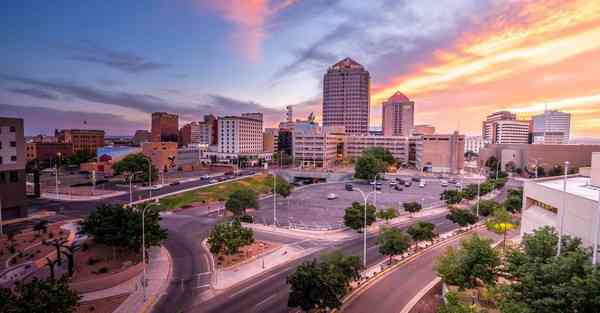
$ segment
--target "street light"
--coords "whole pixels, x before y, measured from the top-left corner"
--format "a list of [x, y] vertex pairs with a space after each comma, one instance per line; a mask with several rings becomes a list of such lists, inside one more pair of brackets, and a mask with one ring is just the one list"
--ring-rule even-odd
[[599, 193], [598, 202], [596, 216], [595, 220], [593, 236], [594, 236], [593, 241], [593, 254], [592, 263], [594, 268], [596, 268], [598, 255], [598, 238], [600, 235], [600, 191]]
[[145, 238], [145, 213], [147, 209], [153, 206], [157, 205], [157, 203], [148, 203], [142, 206], [142, 208], [137, 209], [142, 211], [142, 250], [143, 272], [142, 286], [143, 290], [143, 301], [145, 304], [146, 298], [146, 283], [147, 285], [146, 278], [146, 259]]
[[150, 158], [147, 158], [149, 170], [149, 175], [148, 179], [149, 183], [149, 198], [153, 197], [152, 196], [152, 162]]
[[273, 201], [274, 205], [273, 220], [273, 224], [276, 228], [277, 220], [276, 211], [277, 207], [276, 194], [277, 196], [276, 187], [276, 178], [275, 171], [272, 171], [273, 181]]
[[[480, 178], [478, 178], [477, 183], [477, 198], [476, 211], [476, 215], [479, 219], [479, 215], [480, 197], [480, 187], [481, 181], [480, 183]], [[481, 169], [480, 167], [479, 175], [481, 176]]]
[[61, 156], [61, 152], [58, 152], [57, 155], [57, 159], [55, 163], [56, 171], [55, 180], [55, 184], [56, 196], [57, 200], [60, 199], [59, 192], [59, 185], [58, 187], [59, 181], [59, 161]]
[[2, 198], [0, 198], [0, 239], [3, 235], [3, 228], [2, 211]]
[[559, 234], [557, 246], [557, 256], [560, 256], [561, 253], [562, 239], [564, 228], [564, 216], [566, 208], [566, 196], [567, 180], [569, 161], [565, 161], [564, 166], [563, 192], [563, 196], [562, 207], [560, 210], [559, 215], [560, 220], [559, 227]]
[[363, 235], [364, 239], [363, 250], [363, 265], [366, 269], [366, 254], [367, 248], [366, 250], [367, 228], [367, 203], [368, 197], [372, 194], [377, 194], [377, 190], [374, 190], [366, 194], [360, 189], [356, 187], [355, 191], [356, 189], [362, 195], [364, 202], [364, 216]]

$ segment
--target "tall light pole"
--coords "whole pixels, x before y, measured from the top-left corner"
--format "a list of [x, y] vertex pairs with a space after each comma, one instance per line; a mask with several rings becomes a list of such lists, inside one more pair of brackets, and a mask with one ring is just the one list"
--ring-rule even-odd
[[0, 239], [3, 235], [3, 228], [2, 211], [2, 198], [0, 198]]
[[567, 194], [566, 192], [567, 184], [567, 180], [569, 161], [565, 161], [564, 166], [563, 192], [563, 195], [562, 208], [560, 208], [559, 217], [560, 220], [559, 225], [559, 230], [557, 248], [557, 256], [560, 256], [561, 253], [562, 239], [564, 228], [564, 216], [566, 208], [566, 198]]
[[147, 158], [148, 162], [149, 171], [149, 175], [148, 179], [149, 183], [149, 198], [153, 197], [152, 196], [152, 163], [151, 158]]
[[366, 249], [367, 229], [367, 203], [368, 197], [372, 194], [376, 195], [377, 191], [375, 190], [374, 190], [366, 194], [360, 189], [356, 188], [355, 190], [359, 191], [363, 198], [364, 202], [364, 214], [363, 235], [364, 240], [363, 247], [363, 265], [366, 269], [366, 255], [367, 247]]
[[273, 223], [275, 227], [277, 223], [277, 218], [276, 214], [277, 204], [276, 197], [277, 193], [276, 186], [276, 178], [275, 171], [272, 172], [273, 178], [273, 200], [274, 206], [273, 219]]
[[61, 155], [61, 154], [59, 151], [57, 154], [57, 159], [55, 163], [56, 169], [55, 181], [55, 185], [56, 195], [57, 199], [60, 199], [59, 192], [59, 162]]
[[144, 205], [143, 205], [141, 209], [142, 213], [142, 250], [143, 272], [142, 286], [143, 292], [143, 301], [145, 304], [146, 298], [146, 287], [147, 283], [146, 279], [147, 275], [146, 266], [146, 258], [145, 237], [145, 214], [147, 209], [151, 207], [156, 205], [156, 203], [148, 203]]
[[[480, 183], [480, 178], [478, 178], [477, 183], [477, 198], [476, 211], [476, 215], [479, 219], [479, 215], [480, 197], [480, 187], [481, 181]], [[479, 172], [479, 173], [481, 177], [481, 168]]]
[[500, 165], [500, 160], [497, 160], [496, 172], [496, 176], [495, 179], [498, 180], [498, 176]]
[[600, 235], [600, 191], [599, 194], [597, 207], [596, 216], [594, 225], [593, 238], [593, 254], [592, 263], [594, 268], [596, 268], [598, 255], [598, 238]]

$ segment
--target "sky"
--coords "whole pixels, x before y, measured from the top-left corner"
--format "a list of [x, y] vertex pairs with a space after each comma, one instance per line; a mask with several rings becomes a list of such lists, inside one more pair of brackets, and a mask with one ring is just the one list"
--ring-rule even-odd
[[496, 110], [511, 110], [524, 119], [547, 108], [572, 112], [572, 137], [600, 137], [600, 1], [501, 0], [230, 0], [50, 1], [6, 0], [0, 6], [0, 116], [24, 117], [27, 135], [52, 132], [56, 128], [103, 128], [111, 135], [132, 135], [135, 129], [149, 129], [151, 111], [166, 111], [179, 114], [180, 124], [201, 119], [204, 114], [228, 115], [257, 111], [264, 112], [266, 128], [274, 126], [285, 117], [284, 106], [293, 105], [296, 118], [303, 118], [314, 111], [320, 121], [321, 110], [322, 79], [329, 66], [348, 56], [364, 65], [371, 74], [371, 127], [381, 125], [381, 102], [399, 90], [415, 101], [415, 122], [435, 125], [439, 132], [459, 131], [466, 134], [481, 134], [481, 120]]

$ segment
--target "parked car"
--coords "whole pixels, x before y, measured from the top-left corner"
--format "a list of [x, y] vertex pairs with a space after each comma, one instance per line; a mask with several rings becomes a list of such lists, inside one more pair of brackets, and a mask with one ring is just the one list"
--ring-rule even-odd
[[405, 180], [401, 178], [397, 177], [396, 180], [400, 185], [404, 185], [405, 184]]
[[378, 184], [375, 185], [375, 190], [380, 191], [382, 190], [382, 185], [378, 183]]
[[349, 191], [353, 191], [353, 185], [351, 183], [347, 183], [346, 185], [345, 183], [345, 190]]
[[219, 182], [218, 181], [217, 179], [216, 179], [212, 179], [208, 182], [212, 184]]
[[412, 181], [416, 182], [420, 182], [421, 180], [422, 179], [418, 176], [414, 176], [413, 178], [412, 176]]
[[169, 184], [171, 186], [175, 186], [180, 184], [180, 182], [178, 181], [174, 181]]
[[330, 200], [332, 200], [337, 199], [337, 195], [333, 193], [331, 193], [327, 195], [327, 199]]
[[390, 181], [389, 185], [393, 187], [394, 186], [398, 185], [398, 182], [396, 181]]
[[456, 179], [451, 178], [451, 179], [448, 180], [448, 183], [451, 184], [456, 184], [458, 183]]
[[403, 189], [402, 185], [398, 184], [394, 186], [394, 189], [398, 191], [403, 191]]
[[448, 187], [449, 183], [448, 185], [448, 181], [444, 180], [441, 181], [441, 186], [444, 187]]
[[376, 181], [372, 181], [371, 180], [370, 185], [376, 185]]
[[420, 181], [419, 186], [420, 188], [424, 188], [425, 186], [425, 181]]
[[405, 181], [405, 182], [404, 186], [407, 187], [411, 187], [412, 183], [410, 180], [409, 180]]

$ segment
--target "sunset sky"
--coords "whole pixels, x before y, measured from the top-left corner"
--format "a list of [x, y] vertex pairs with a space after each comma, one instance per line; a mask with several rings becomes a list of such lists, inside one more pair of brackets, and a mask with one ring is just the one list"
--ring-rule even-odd
[[416, 122], [434, 124], [441, 133], [458, 129], [465, 134], [481, 134], [481, 119], [491, 112], [502, 109], [514, 111], [524, 118], [548, 108], [572, 112], [572, 137], [600, 137], [600, 1], [388, 0], [179, 0], [105, 1], [1, 1], [0, 13], [0, 115], [25, 117], [26, 134], [49, 133], [55, 128], [102, 128], [110, 134], [131, 135], [134, 130], [149, 127], [151, 111], [167, 111], [180, 114], [180, 123], [198, 119], [205, 113], [224, 115], [257, 110], [265, 113], [266, 126], [273, 126], [284, 118], [283, 107], [293, 104], [299, 118], [311, 112], [321, 113], [321, 81], [327, 67], [348, 56], [363, 64], [371, 73], [372, 126], [381, 126], [381, 101], [398, 90], [415, 100]]

